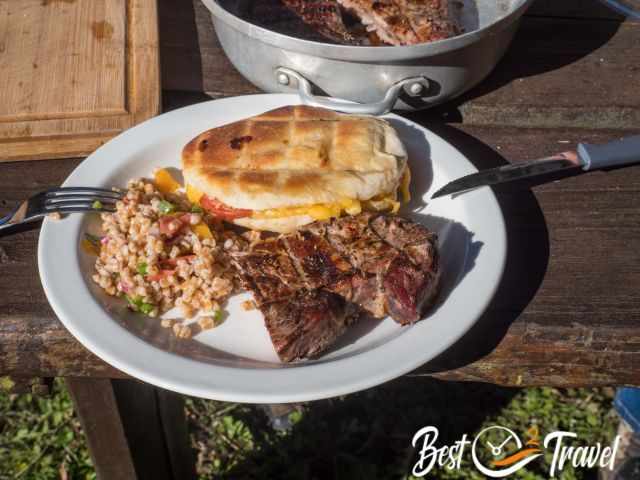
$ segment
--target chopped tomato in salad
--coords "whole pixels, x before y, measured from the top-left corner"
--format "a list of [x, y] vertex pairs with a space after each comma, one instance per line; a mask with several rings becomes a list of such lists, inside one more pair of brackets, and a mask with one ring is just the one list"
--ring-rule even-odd
[[158, 219], [159, 229], [162, 234], [172, 237], [177, 234], [188, 224], [188, 220], [185, 222], [182, 215], [166, 215], [162, 216]]
[[185, 255], [174, 258], [173, 258], [161, 260], [160, 265], [162, 268], [166, 268], [166, 266], [172, 267], [176, 267], [179, 260], [184, 260], [190, 262], [196, 259], [197, 255]]
[[225, 220], [231, 220], [239, 218], [248, 217], [252, 215], [253, 211], [249, 209], [239, 209], [231, 207], [216, 199], [203, 194], [200, 199], [200, 203], [204, 209], [206, 209], [212, 216]]
[[175, 269], [167, 270], [169, 269], [162, 269], [156, 274], [152, 275], [148, 275], [144, 278], [148, 281], [159, 281], [164, 278], [170, 276], [175, 273]]
[[191, 213], [180, 213], [178, 214], [167, 215], [161, 216], [158, 220], [160, 232], [170, 238], [182, 232], [183, 228], [191, 224]]
[[185, 255], [171, 259], [167, 259], [161, 260], [159, 264], [160, 270], [157, 274], [151, 275], [146, 275], [145, 279], [149, 281], [158, 281], [171, 275], [175, 273], [178, 261], [183, 260], [190, 262], [196, 259], [197, 255]]

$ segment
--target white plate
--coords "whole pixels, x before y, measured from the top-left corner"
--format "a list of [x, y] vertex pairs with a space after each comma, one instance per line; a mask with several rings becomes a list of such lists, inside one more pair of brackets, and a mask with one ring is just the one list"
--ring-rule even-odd
[[[228, 306], [229, 318], [219, 327], [205, 332], [190, 340], [177, 340], [154, 319], [131, 313], [117, 300], [102, 293], [91, 280], [93, 258], [78, 247], [84, 234], [99, 227], [98, 215], [72, 215], [60, 221], [45, 220], [40, 234], [38, 256], [41, 279], [49, 302], [64, 325], [80, 342], [99, 357], [127, 374], [164, 388], [186, 394], [220, 400], [259, 403], [280, 403], [312, 400], [346, 394], [382, 383], [415, 369], [449, 347], [471, 327], [483, 312], [495, 292], [503, 271], [506, 255], [506, 236], [503, 216], [491, 190], [485, 187], [451, 199], [447, 197], [425, 204], [431, 193], [449, 181], [477, 170], [462, 154], [442, 139], [419, 125], [394, 115], [388, 115], [408, 148], [413, 175], [412, 190], [414, 198], [406, 214], [438, 231], [443, 283], [438, 303], [424, 320], [412, 326], [401, 327], [390, 319], [379, 321], [362, 321], [344, 335], [333, 348], [319, 359], [286, 365], [279, 363], [258, 311], [244, 311], [239, 304], [248, 294], [233, 297]], [[97, 150], [78, 166], [65, 182], [64, 186], [124, 186], [130, 178], [150, 175], [155, 166], [179, 166], [182, 146], [202, 131], [282, 106], [300, 103], [296, 95], [271, 94], [236, 97], [202, 103], [163, 114], [126, 131]]]

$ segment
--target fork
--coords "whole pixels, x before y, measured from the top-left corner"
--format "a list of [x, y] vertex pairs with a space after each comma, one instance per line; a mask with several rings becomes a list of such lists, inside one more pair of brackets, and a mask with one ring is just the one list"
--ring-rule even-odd
[[115, 211], [115, 202], [124, 197], [123, 193], [107, 189], [87, 187], [61, 187], [44, 191], [36, 194], [21, 203], [16, 210], [0, 219], [0, 231], [9, 227], [33, 221], [53, 213], [68, 214], [66, 213]]

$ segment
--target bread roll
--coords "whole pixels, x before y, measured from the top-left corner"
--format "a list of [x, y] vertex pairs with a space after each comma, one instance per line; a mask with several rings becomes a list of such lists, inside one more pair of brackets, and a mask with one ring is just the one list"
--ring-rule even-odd
[[[407, 157], [405, 149], [393, 128], [385, 120], [373, 117], [341, 114], [329, 110], [306, 106], [287, 106], [253, 117], [207, 131], [197, 136], [184, 147], [182, 157], [185, 182], [208, 196], [216, 199], [231, 207], [256, 211], [271, 209], [338, 203], [347, 199], [365, 200], [395, 191], [406, 167]], [[307, 214], [286, 221], [280, 218], [267, 220], [247, 217], [234, 221], [251, 228], [256, 225], [268, 230], [272, 221], [289, 228], [313, 221]]]

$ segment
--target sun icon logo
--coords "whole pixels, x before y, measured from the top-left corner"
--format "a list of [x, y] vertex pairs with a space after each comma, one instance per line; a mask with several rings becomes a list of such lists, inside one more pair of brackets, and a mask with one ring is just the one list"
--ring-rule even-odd
[[[539, 441], [539, 433], [536, 426], [531, 427], [527, 432], [529, 439], [524, 446], [516, 433], [508, 428], [500, 426], [492, 426], [481, 431], [475, 439], [472, 446], [472, 457], [475, 465], [481, 473], [493, 478], [502, 478], [512, 474], [526, 465], [542, 454]], [[480, 460], [477, 453], [481, 451], [487, 451], [492, 458], [488, 466]]]

